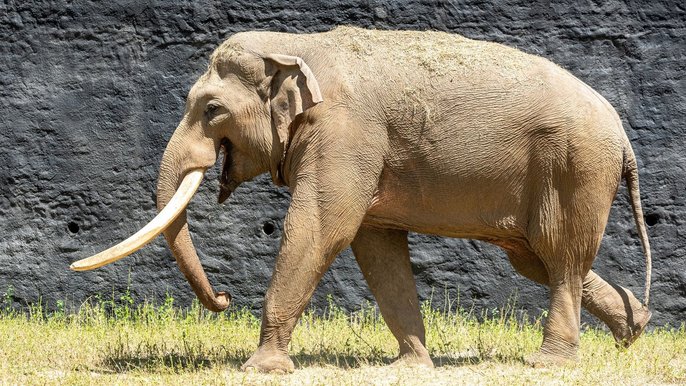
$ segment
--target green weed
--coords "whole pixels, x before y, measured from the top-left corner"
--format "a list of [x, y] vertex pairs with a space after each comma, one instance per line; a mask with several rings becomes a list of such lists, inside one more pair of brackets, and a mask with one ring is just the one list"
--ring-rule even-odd
[[241, 373], [238, 368], [255, 350], [259, 337], [260, 319], [247, 309], [234, 308], [219, 314], [208, 312], [196, 301], [188, 308], [178, 307], [170, 294], [160, 303], [136, 300], [128, 290], [121, 296], [96, 296], [73, 308], [61, 301], [49, 309], [41, 302], [19, 310], [12, 308], [13, 294], [9, 288], [2, 297], [0, 312], [0, 384], [122, 384], [141, 383], [164, 384], [332, 384], [467, 384], [538, 383], [608, 384], [686, 383], [686, 329], [685, 325], [658, 327], [647, 333], [628, 350], [617, 350], [611, 337], [607, 332], [594, 328], [584, 328], [581, 340], [580, 361], [575, 366], [546, 369], [532, 369], [524, 364], [524, 358], [538, 349], [542, 339], [542, 317], [531, 318], [516, 307], [515, 297], [503, 307], [476, 313], [473, 308], [462, 308], [458, 299], [447, 299], [437, 308], [430, 300], [420, 304], [426, 330], [427, 346], [437, 368], [433, 370], [388, 366], [397, 354], [397, 342], [386, 326], [377, 308], [369, 302], [353, 312], [346, 312], [329, 297], [327, 309], [306, 311], [295, 328], [289, 351], [296, 365], [296, 374], [284, 376]]

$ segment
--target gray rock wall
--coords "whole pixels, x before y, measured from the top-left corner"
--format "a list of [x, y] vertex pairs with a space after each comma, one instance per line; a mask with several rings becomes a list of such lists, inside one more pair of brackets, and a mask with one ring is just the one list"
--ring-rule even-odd
[[[129, 286], [135, 299], [158, 298], [169, 292], [184, 306], [194, 298], [161, 238], [126, 260], [90, 273], [70, 273], [69, 264], [126, 238], [155, 215], [155, 183], [161, 154], [182, 113], [186, 92], [206, 67], [209, 53], [233, 32], [254, 29], [295, 32], [324, 31], [342, 23], [381, 29], [436, 29], [499, 42], [546, 57], [563, 66], [604, 95], [618, 109], [639, 160], [642, 198], [654, 253], [653, 305], [656, 324], [683, 322], [686, 311], [686, 158], [686, 11], [682, 1], [543, 1], [532, 5], [530, 1], [491, 2], [478, 0], [454, 1], [237, 1], [233, 2], [79, 1], [0, 1], [0, 291], [13, 286], [15, 307], [40, 300], [51, 308], [61, 299], [74, 306], [96, 293], [118, 297]], [[210, 279], [218, 289], [231, 291], [237, 305], [259, 309], [269, 280], [290, 195], [263, 177], [241, 187], [225, 205], [216, 205], [217, 184], [205, 183], [192, 203], [190, 220], [194, 237]], [[501, 250], [480, 242], [411, 235], [411, 252], [421, 297], [441, 307], [446, 294], [465, 308], [490, 309], [502, 306], [516, 292], [518, 305], [535, 315], [547, 307], [547, 291], [514, 273]], [[604, 276], [642, 295], [644, 262], [624, 189], [619, 191], [595, 269]], [[351, 310], [371, 297], [349, 250], [337, 259], [312, 300], [317, 307], [325, 306], [327, 294]], [[216, 178], [217, 170], [212, 170], [208, 180]]]

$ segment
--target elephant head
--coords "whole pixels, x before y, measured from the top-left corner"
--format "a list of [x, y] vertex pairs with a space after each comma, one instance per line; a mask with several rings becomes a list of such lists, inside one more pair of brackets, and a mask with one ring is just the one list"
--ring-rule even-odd
[[284, 184], [280, 169], [288, 145], [291, 123], [296, 117], [323, 100], [319, 86], [309, 66], [300, 57], [273, 53], [260, 53], [230, 39], [213, 52], [208, 70], [198, 80], [189, 92], [183, 117], [163, 153], [157, 186], [157, 206], [160, 213], [141, 230], [123, 242], [105, 251], [72, 264], [71, 269], [79, 271], [94, 269], [118, 260], [134, 252], [163, 232], [178, 265], [203, 305], [214, 312], [228, 308], [230, 296], [222, 292], [215, 292], [208, 280], [191, 240], [186, 219], [186, 207], [199, 186], [206, 170], [215, 164], [221, 150], [224, 154], [220, 183], [219, 202], [223, 202], [238, 185], [268, 171], [276, 184]]

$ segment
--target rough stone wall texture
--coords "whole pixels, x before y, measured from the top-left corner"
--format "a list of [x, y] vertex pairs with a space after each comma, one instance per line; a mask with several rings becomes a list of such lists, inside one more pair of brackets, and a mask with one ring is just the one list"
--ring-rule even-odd
[[[162, 152], [181, 116], [187, 91], [206, 67], [209, 53], [233, 32], [254, 29], [295, 32], [324, 31], [342, 23], [381, 29], [436, 29], [499, 42], [548, 58], [568, 69], [606, 97], [618, 109], [639, 160], [642, 197], [654, 254], [653, 304], [656, 324], [683, 322], [686, 314], [686, 139], [686, 8], [682, 1], [505, 1], [341, 1], [146, 1], [3, 1], [0, 9], [0, 292], [13, 285], [15, 307], [40, 300], [51, 308], [59, 299], [76, 306], [95, 293], [118, 296], [129, 286], [135, 299], [158, 298], [169, 292], [183, 305], [194, 298], [161, 237], [126, 260], [90, 273], [70, 273], [69, 264], [126, 238], [155, 215], [155, 182]], [[236, 305], [260, 308], [277, 250], [290, 194], [263, 177], [242, 186], [224, 206], [216, 205], [217, 183], [204, 183], [190, 207], [191, 228], [207, 272], [216, 288], [232, 292]], [[535, 315], [547, 306], [547, 291], [515, 273], [500, 249], [480, 242], [411, 235], [411, 253], [421, 297], [441, 307], [446, 294], [466, 308], [491, 309], [502, 306], [516, 292], [518, 305]], [[644, 263], [624, 188], [620, 189], [595, 267], [600, 274], [642, 295]], [[312, 300], [318, 308], [324, 305], [328, 294], [351, 310], [371, 297], [349, 250], [336, 260]], [[275, 232], [266, 234], [265, 223], [274, 224]], [[217, 177], [217, 169], [210, 172], [209, 181]]]

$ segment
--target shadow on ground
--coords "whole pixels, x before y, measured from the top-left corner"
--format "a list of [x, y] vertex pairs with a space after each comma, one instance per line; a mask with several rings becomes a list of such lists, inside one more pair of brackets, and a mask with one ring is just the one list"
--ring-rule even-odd
[[[107, 355], [100, 364], [103, 370], [119, 373], [134, 371], [159, 372], [185, 372], [217, 367], [221, 367], [230, 370], [238, 370], [243, 363], [249, 358], [249, 353], [221, 355], [213, 355], [209, 357], [200, 355], [169, 353], [161, 355]], [[368, 366], [382, 366], [394, 364], [395, 358], [377, 355], [360, 356], [335, 353], [319, 353], [315, 354], [303, 353], [298, 353], [291, 356], [296, 368], [302, 368], [324, 366], [332, 366], [344, 369], [353, 369]], [[455, 356], [442, 356], [432, 357], [434, 366], [439, 367], [449, 366], [454, 367], [476, 365], [489, 360], [500, 362], [512, 362], [514, 358], [487, 358], [477, 355], [459, 355]]]

